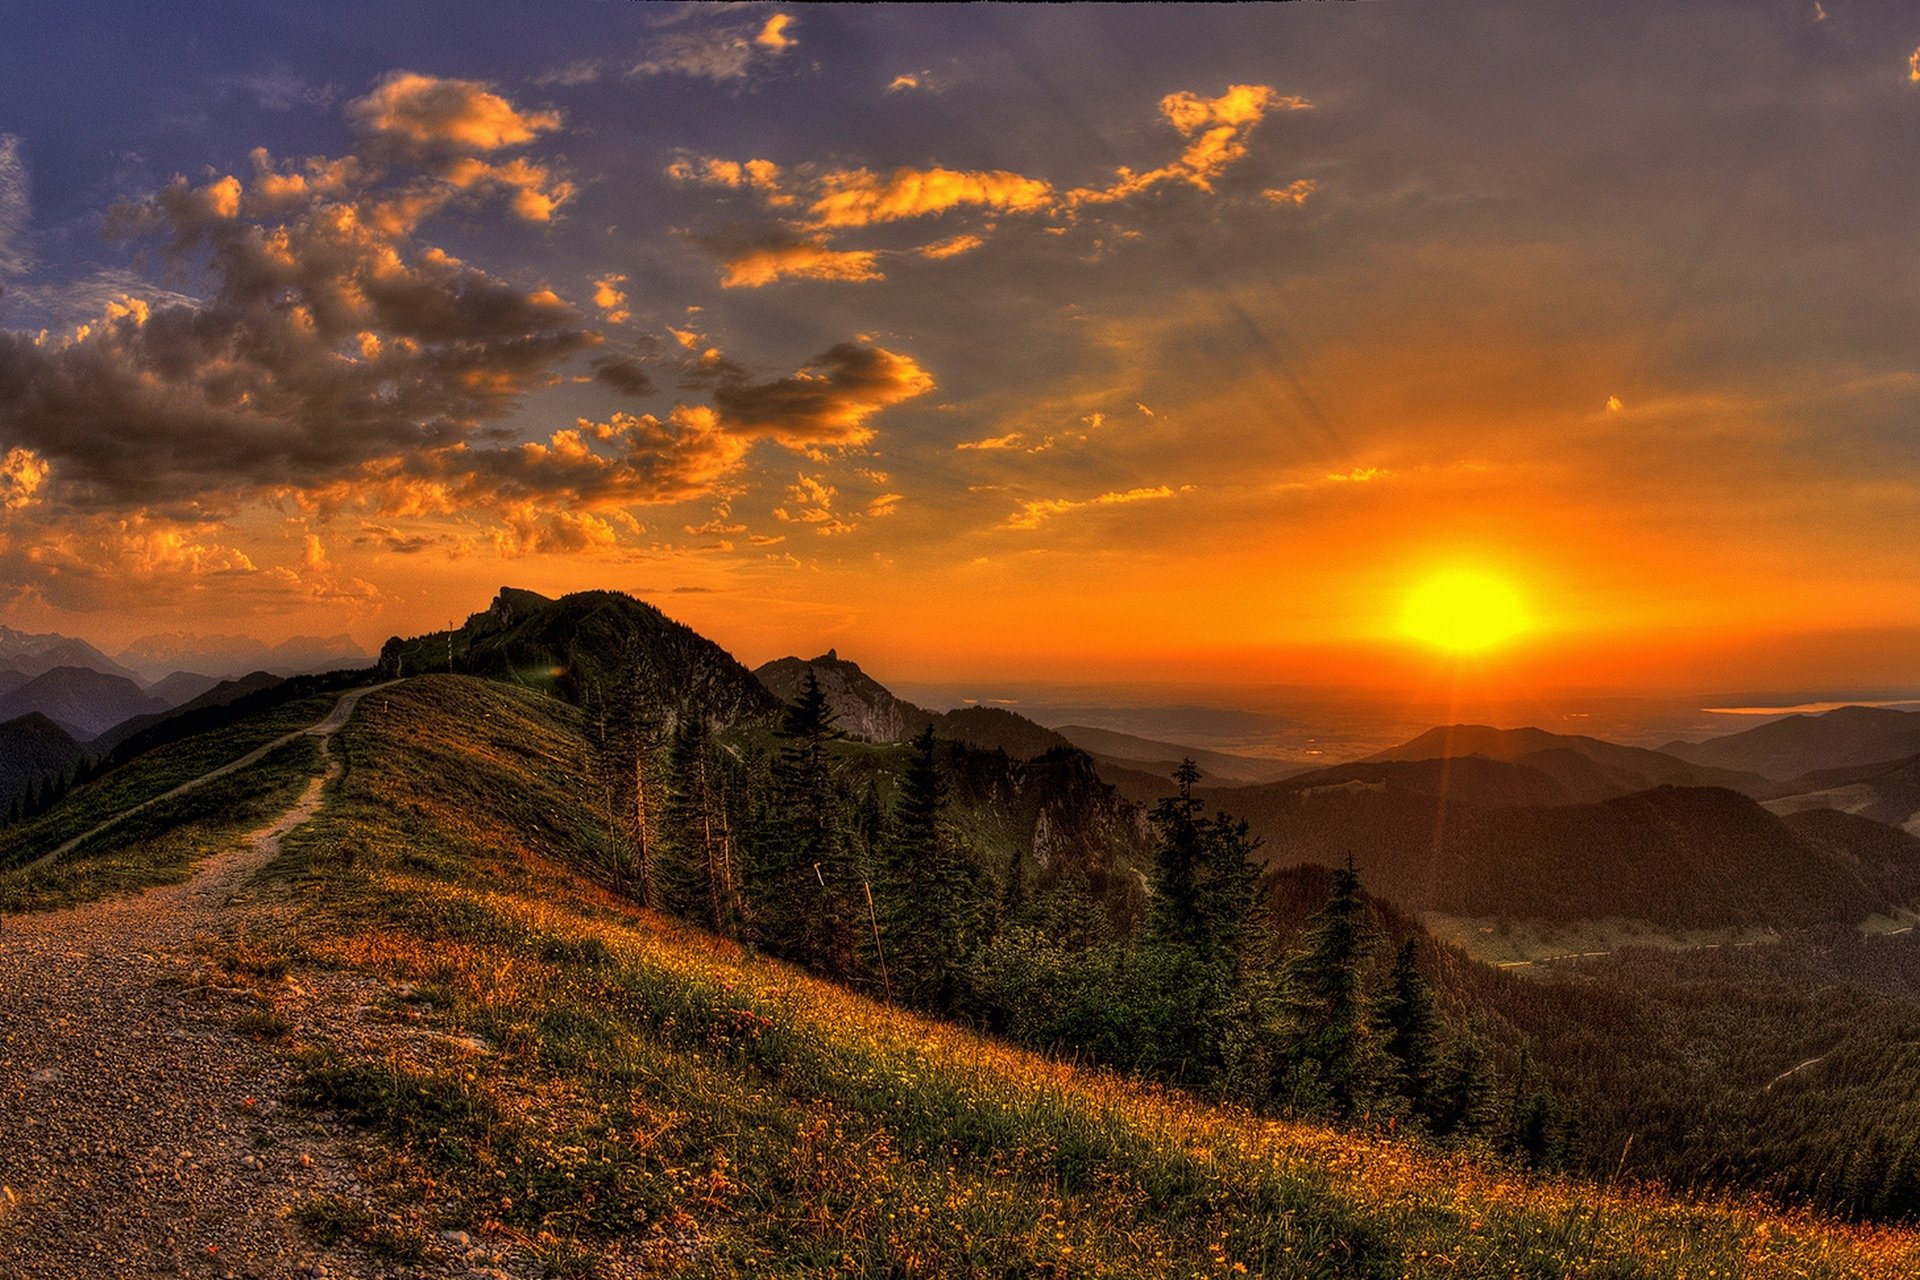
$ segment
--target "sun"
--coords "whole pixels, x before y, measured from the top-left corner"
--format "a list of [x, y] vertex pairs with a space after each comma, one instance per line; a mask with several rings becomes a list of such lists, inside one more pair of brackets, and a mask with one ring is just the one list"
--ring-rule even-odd
[[1513, 638], [1527, 628], [1529, 620], [1520, 596], [1510, 585], [1490, 575], [1466, 570], [1450, 570], [1424, 580], [1407, 598], [1400, 620], [1403, 633], [1416, 641], [1459, 654], [1481, 652]]

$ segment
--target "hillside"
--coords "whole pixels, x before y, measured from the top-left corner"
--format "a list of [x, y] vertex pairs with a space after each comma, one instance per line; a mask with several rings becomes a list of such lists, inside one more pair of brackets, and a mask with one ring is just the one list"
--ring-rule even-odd
[[1856, 922], [1878, 912], [1890, 912], [1920, 896], [1920, 844], [1889, 867], [1868, 870], [1851, 856], [1804, 839], [1790, 826], [1743, 796], [1721, 789], [1664, 787], [1595, 803], [1503, 806], [1450, 802], [1436, 794], [1357, 780], [1321, 788], [1300, 788], [1298, 778], [1278, 785], [1208, 793], [1207, 802], [1240, 813], [1264, 841], [1263, 856], [1276, 868], [1310, 861], [1332, 866], [1352, 854], [1372, 890], [1413, 911], [1557, 921], [1623, 917], [1674, 927], [1793, 926]]
[[45, 716], [35, 712], [0, 723], [0, 815], [4, 815], [15, 802], [29, 796], [36, 784], [67, 776], [88, 754], [84, 748]]
[[1791, 715], [1748, 730], [1696, 743], [1674, 742], [1662, 747], [1663, 752], [1700, 765], [1752, 772], [1774, 779], [1789, 779], [1817, 771], [1884, 762], [1920, 755], [1920, 713], [1886, 708], [1850, 706], [1817, 715]]
[[221, 678], [187, 671], [176, 670], [147, 687], [147, 694], [171, 707], [178, 707], [210, 691], [222, 683]]
[[1904, 759], [1816, 771], [1780, 784], [1764, 803], [1770, 811], [1784, 815], [1816, 809], [1830, 809], [1858, 815], [1920, 835], [1920, 755]]
[[[862, 999], [608, 897], [573, 870], [603, 836], [540, 760], [579, 749], [579, 721], [567, 707], [508, 688], [426, 679], [392, 689], [341, 734], [352, 768], [316, 821], [291, 837], [276, 871], [294, 915], [279, 929], [240, 940], [228, 964], [281, 1019], [280, 1051], [298, 1064], [309, 1104], [353, 1119], [389, 1158], [368, 1188], [375, 1212], [305, 1214], [351, 1244], [457, 1229], [547, 1274], [627, 1275], [661, 1255], [698, 1258], [700, 1274], [873, 1275], [1411, 1276], [1894, 1276], [1920, 1256], [1910, 1237], [1570, 1181], [1520, 1179], [1474, 1157], [1425, 1155], [1414, 1145], [1245, 1116], [1035, 1057]], [[340, 989], [375, 1005], [374, 1021], [323, 1016], [312, 993]]]
[[61, 724], [74, 727], [91, 738], [131, 717], [167, 711], [168, 704], [147, 694], [133, 680], [84, 667], [60, 666], [46, 671], [0, 696], [0, 720], [37, 712]]
[[1482, 725], [1458, 724], [1433, 728], [1404, 744], [1365, 758], [1369, 761], [1409, 761], [1477, 756], [1531, 767], [1562, 779], [1573, 793], [1595, 799], [1666, 785], [1693, 787], [1724, 787], [1749, 793], [1768, 784], [1756, 774], [1692, 762], [1661, 752], [1625, 746], [1586, 736], [1557, 734], [1535, 728], [1499, 729]]
[[132, 717], [115, 725], [95, 738], [90, 746], [97, 753], [107, 753], [159, 725], [210, 709], [222, 707], [283, 684], [283, 678], [264, 672], [256, 672], [240, 678], [221, 681], [190, 698], [165, 710]]
[[394, 637], [382, 648], [378, 669], [388, 676], [451, 670], [547, 691], [576, 703], [594, 689], [609, 697], [622, 688], [643, 705], [674, 714], [697, 707], [721, 725], [771, 718], [779, 703], [743, 665], [714, 643], [647, 604], [615, 591], [580, 592], [556, 600], [522, 589], [502, 588], [489, 609], [472, 615], [460, 629], [405, 639]]
[[1169, 776], [1183, 759], [1191, 759], [1206, 778], [1216, 782], [1262, 783], [1275, 781], [1303, 771], [1298, 764], [1185, 746], [1112, 730], [1080, 725], [1059, 725], [1054, 730], [1077, 747], [1102, 760], [1111, 760], [1154, 775]]

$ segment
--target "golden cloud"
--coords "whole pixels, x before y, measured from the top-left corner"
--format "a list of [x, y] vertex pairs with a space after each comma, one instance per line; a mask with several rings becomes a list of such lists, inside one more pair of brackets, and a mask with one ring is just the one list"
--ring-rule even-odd
[[1166, 485], [1103, 493], [1088, 499], [1077, 500], [1064, 498], [1027, 500], [998, 527], [1004, 530], [1034, 530], [1055, 516], [1092, 508], [1165, 499], [1175, 496], [1176, 490]]
[[721, 285], [728, 288], [757, 288], [788, 278], [821, 280], [864, 281], [883, 278], [873, 251], [832, 249], [819, 240], [782, 240], [751, 248], [727, 260]]
[[480, 82], [442, 78], [399, 70], [391, 74], [369, 94], [347, 105], [348, 117], [369, 137], [416, 158], [487, 152], [529, 143], [542, 133], [558, 129], [562, 119], [557, 111], [522, 111]]
[[846, 229], [937, 214], [964, 204], [1003, 212], [1025, 212], [1051, 207], [1053, 194], [1051, 184], [1007, 171], [961, 171], [940, 168], [921, 170], [902, 167], [884, 179], [865, 169], [828, 172], [820, 181], [824, 192], [808, 208], [816, 227]]

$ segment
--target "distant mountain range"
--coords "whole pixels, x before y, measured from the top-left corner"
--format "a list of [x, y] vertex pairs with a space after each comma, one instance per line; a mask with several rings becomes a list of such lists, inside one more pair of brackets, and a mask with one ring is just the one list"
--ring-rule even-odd
[[0, 671], [9, 671], [32, 678], [58, 667], [79, 667], [138, 681], [136, 672], [118, 663], [85, 641], [56, 634], [31, 634], [0, 624]]
[[0, 721], [38, 712], [81, 740], [92, 738], [130, 717], [167, 711], [169, 704], [146, 693], [135, 680], [83, 667], [60, 666], [36, 676], [0, 696]]
[[[236, 635], [201, 636], [177, 632], [145, 636], [131, 643], [117, 655], [118, 661], [152, 682], [175, 672], [203, 673], [216, 678], [229, 678], [257, 671], [290, 675], [372, 665], [373, 657], [348, 635], [299, 636], [271, 645], [251, 637]], [[0, 666], [11, 665], [0, 659]]]
[[1007, 708], [973, 705], [942, 712], [929, 710], [897, 696], [833, 649], [816, 658], [785, 657], [764, 664], [753, 673], [781, 702], [792, 702], [812, 672], [845, 732], [874, 741], [902, 741], [933, 725], [937, 737], [1004, 753], [1016, 760], [1030, 760], [1052, 750], [1077, 749], [1091, 757], [1103, 778], [1127, 799], [1146, 804], [1173, 792], [1172, 774], [1183, 758], [1194, 758], [1205, 780], [1217, 783], [1262, 782], [1297, 771], [1297, 766], [1181, 746], [1108, 730], [1073, 726], [1054, 730]]
[[1890, 761], [1920, 755], [1920, 713], [1873, 707], [1847, 706], [1818, 715], [1793, 715], [1747, 730], [1697, 743], [1671, 742], [1660, 748], [1664, 753], [1699, 765], [1752, 772], [1774, 779], [1790, 779], [1815, 771]]

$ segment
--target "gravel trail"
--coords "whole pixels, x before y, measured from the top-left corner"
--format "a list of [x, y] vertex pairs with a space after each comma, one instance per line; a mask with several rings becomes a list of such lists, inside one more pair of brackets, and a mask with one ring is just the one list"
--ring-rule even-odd
[[0, 1276], [10, 1280], [85, 1280], [175, 1276], [260, 1278], [402, 1274], [361, 1255], [329, 1256], [288, 1215], [309, 1196], [356, 1189], [351, 1151], [312, 1114], [282, 1107], [292, 1069], [271, 1047], [237, 1031], [234, 1019], [256, 1008], [253, 992], [219, 985], [199, 951], [267, 909], [246, 900], [247, 879], [275, 856], [282, 837], [316, 813], [327, 781], [342, 770], [327, 743], [367, 690], [354, 690], [308, 732], [320, 738], [327, 769], [280, 819], [205, 861], [189, 882], [51, 913], [0, 918]]

